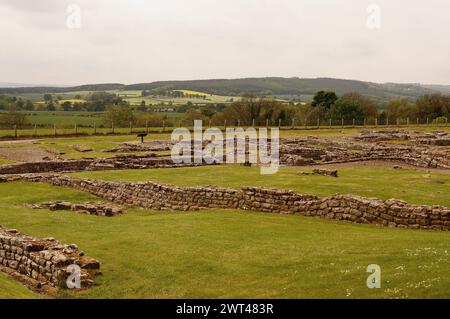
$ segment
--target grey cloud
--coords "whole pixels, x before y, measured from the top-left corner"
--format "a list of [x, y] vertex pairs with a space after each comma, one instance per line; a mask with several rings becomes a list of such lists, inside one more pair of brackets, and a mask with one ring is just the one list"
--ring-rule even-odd
[[23, 0], [0, 0], [0, 5], [1, 5], [13, 8], [19, 11], [28, 12], [51, 12], [55, 11], [60, 10], [66, 6], [67, 6], [68, 1], [64, 0]]
[[[369, 30], [366, 26], [366, 6], [373, 1], [344, 0], [138, 0], [0, 0], [0, 38], [9, 46], [0, 48], [1, 69], [0, 82], [16, 82], [31, 83], [142, 82], [158, 80], [258, 76], [298, 76], [302, 77], [331, 76], [379, 81], [449, 83], [450, 71], [447, 67], [450, 50], [450, 42], [445, 40], [448, 36], [450, 24], [447, 14], [450, 10], [450, 3], [445, 0], [377, 0], [382, 9], [382, 26], [380, 30]], [[68, 3], [78, 3], [82, 11], [81, 28], [73, 30], [66, 28], [67, 7]]]

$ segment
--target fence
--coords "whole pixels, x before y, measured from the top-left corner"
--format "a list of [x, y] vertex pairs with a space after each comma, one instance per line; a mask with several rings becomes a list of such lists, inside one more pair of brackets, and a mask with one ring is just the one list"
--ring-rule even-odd
[[[433, 126], [434, 127], [449, 127], [448, 121], [441, 123], [436, 123], [434, 119], [416, 119], [413, 121], [409, 119], [387, 119], [371, 118], [369, 119], [337, 119], [297, 120], [299, 119], [280, 120], [276, 123], [267, 119], [264, 123], [258, 123], [253, 119], [251, 124], [243, 123], [239, 120], [228, 121], [224, 120], [220, 123], [210, 120], [203, 123], [204, 128], [215, 127], [222, 129], [229, 127], [278, 127], [283, 130], [319, 129], [336, 128], [345, 128], [366, 127], [370, 128], [395, 127]], [[33, 125], [32, 127], [20, 128], [14, 125], [11, 129], [6, 128], [0, 129], [0, 138], [46, 137], [96, 135], [123, 135], [140, 133], [144, 132], [149, 134], [156, 133], [168, 133], [177, 127], [185, 127], [192, 128], [193, 124], [189, 126], [186, 120], [179, 120], [176, 125], [171, 121], [167, 121], [163, 120], [159, 126], [155, 124], [135, 127], [131, 122], [128, 126], [117, 126], [113, 123], [108, 127], [103, 126], [97, 127], [95, 124], [91, 126], [81, 125], [76, 124], [72, 126], [54, 124], [52, 125]]]

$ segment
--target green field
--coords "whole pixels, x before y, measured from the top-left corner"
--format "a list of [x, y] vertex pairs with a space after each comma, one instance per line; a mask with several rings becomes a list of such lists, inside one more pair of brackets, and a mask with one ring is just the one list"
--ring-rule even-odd
[[[22, 207], [26, 203], [60, 199], [75, 201], [89, 200], [93, 197], [77, 191], [40, 184], [16, 182], [8, 184], [0, 184], [0, 219], [3, 225], [30, 235], [45, 237], [52, 236], [66, 243], [77, 243], [86, 254], [100, 260], [103, 274], [96, 279], [96, 286], [80, 292], [61, 291], [58, 297], [81, 298], [318, 298], [449, 298], [450, 271], [448, 253], [450, 249], [450, 237], [444, 232], [418, 231], [383, 228], [303, 217], [227, 210], [215, 210], [193, 213], [156, 212], [129, 208], [123, 216], [108, 218], [89, 216], [72, 212], [52, 212], [45, 210], [37, 211]], [[21, 285], [0, 275], [1, 298], [36, 297], [34, 293], [25, 291]], [[380, 265], [382, 270], [382, 289], [368, 289], [366, 285], [366, 266], [374, 263]]]
[[0, 165], [5, 165], [10, 164], [13, 162], [11, 161], [6, 159], [0, 158]]
[[[116, 136], [106, 136], [108, 137], [100, 136], [79, 137], [69, 138], [52, 138], [40, 140], [40, 143], [35, 146], [45, 149], [54, 149], [66, 153], [61, 157], [68, 159], [76, 159], [84, 157], [109, 157], [116, 156], [118, 153], [106, 152], [103, 151], [111, 148], [118, 147], [122, 142], [136, 141], [139, 139], [134, 135], [120, 135]], [[82, 145], [92, 149], [92, 152], [81, 153], [72, 148], [72, 145]], [[168, 134], [156, 134], [156, 133], [151, 136], [152, 139], [160, 139], [167, 138]], [[147, 154], [144, 152], [135, 152], [132, 154]], [[149, 152], [157, 154], [161, 152]]]
[[0, 299], [8, 299], [13, 298], [17, 299], [34, 298], [43, 298], [39, 294], [34, 293], [24, 286], [20, 284], [11, 277], [5, 274], [0, 272]]
[[98, 126], [103, 125], [104, 120], [103, 117], [103, 113], [99, 112], [82, 112], [60, 111], [56, 111], [52, 112], [48, 111], [34, 111], [30, 112], [26, 112], [29, 123], [33, 125], [46, 126], [50, 127], [56, 125], [61, 128], [64, 127], [68, 127], [72, 128], [75, 124], [79, 126], [91, 126], [96, 125]]
[[[72, 91], [70, 92], [48, 92], [55, 100], [59, 95], [64, 100], [71, 100], [75, 99], [75, 96], [80, 95], [82, 99], [86, 99], [94, 92], [90, 91]], [[24, 100], [30, 100], [34, 103], [41, 102], [43, 102], [45, 93], [22, 93], [20, 94], [11, 94], [11, 95]]]
[[[94, 196], [73, 189], [38, 183], [15, 182], [0, 184], [0, 225], [16, 229], [25, 234], [40, 237], [54, 237], [64, 243], [76, 243], [86, 254], [100, 261], [103, 275], [96, 278], [94, 287], [81, 291], [60, 290], [58, 298], [450, 298], [450, 235], [446, 232], [394, 229], [294, 215], [283, 215], [224, 209], [213, 209], [196, 212], [163, 212], [127, 207], [123, 215], [110, 218], [91, 216], [68, 211], [31, 210], [24, 204], [58, 200], [77, 202], [96, 200]], [[338, 166], [339, 178], [316, 175], [300, 175], [312, 171], [312, 167], [282, 167], [276, 175], [261, 175], [258, 168], [235, 165], [207, 166], [188, 168], [102, 171], [71, 173], [70, 176], [102, 180], [132, 182], [151, 181], [184, 186], [213, 185], [238, 189], [243, 186], [255, 186], [293, 190], [298, 193], [325, 196], [348, 193], [384, 199], [397, 198], [411, 203], [450, 206], [450, 175], [449, 171], [405, 168], [395, 170], [391, 162], [383, 166]], [[136, 135], [109, 135], [48, 138], [38, 140], [38, 145], [27, 142], [16, 144], [2, 144], [1, 148], [39, 147], [67, 152], [64, 158], [101, 157], [116, 155], [102, 151], [124, 142], [137, 140]], [[0, 298], [42, 298], [7, 276], [0, 273]], [[285, 137], [303, 137], [314, 134], [326, 137], [359, 134], [360, 128], [314, 130], [282, 130], [281, 135]], [[382, 289], [368, 289], [366, 285], [366, 267], [370, 264], [380, 264], [382, 271]], [[93, 148], [94, 152], [80, 153], [71, 148], [76, 144]], [[163, 139], [171, 137], [169, 132], [150, 134], [147, 139]], [[420, 127], [424, 130], [433, 130], [433, 127]], [[9, 163], [0, 159], [0, 164]]]
[[[72, 135], [76, 133], [91, 135], [95, 134], [113, 134], [111, 126], [104, 123], [101, 113], [73, 112], [75, 114], [66, 115], [61, 112], [42, 112], [42, 114], [33, 111], [39, 115], [29, 116], [30, 122], [35, 124], [42, 123], [43, 127], [20, 129], [17, 130], [17, 137], [49, 136], [54, 135], [54, 126], [56, 125], [57, 131], [57, 135], [61, 136], [66, 135]], [[328, 135], [332, 136], [353, 135], [358, 135], [363, 130], [381, 130], [386, 129], [390, 130], [394, 129], [399, 130], [407, 129], [427, 132], [428, 131], [450, 131], [450, 124], [445, 125], [399, 126], [392, 125], [390, 126], [346, 126], [348, 127], [334, 126], [330, 127], [323, 124], [321, 127], [313, 126], [297, 126], [293, 127], [289, 126], [281, 127], [280, 132], [280, 137], [289, 137], [315, 135]], [[167, 112], [156, 112], [152, 114], [168, 117], [164, 128], [161, 121], [161, 127], [148, 127], [149, 131], [154, 132], [160, 132], [164, 129], [169, 133], [175, 128], [171, 126], [178, 127], [183, 116], [183, 113]], [[16, 131], [13, 128], [9, 129], [0, 129], [0, 137], [5, 137], [14, 138]], [[130, 127], [115, 127], [114, 134], [125, 134], [130, 133]], [[145, 127], [133, 127], [133, 132], [141, 132], [145, 130]], [[224, 126], [217, 126], [223, 130]], [[94, 131], [94, 122], [97, 128]], [[78, 125], [76, 132], [75, 128], [75, 124]], [[205, 128], [208, 123], [204, 123]]]
[[[106, 92], [117, 95], [127, 101], [132, 105], [140, 105], [142, 100], [146, 101], [146, 105], [160, 105], [163, 103], [167, 105], [171, 103], [174, 105], [181, 105], [190, 102], [194, 104], [225, 103], [229, 103], [233, 100], [235, 101], [239, 99], [239, 97], [233, 96], [223, 96], [206, 94], [206, 98], [187, 97], [183, 98], [161, 97], [156, 98], [148, 97], [141, 97], [142, 91], [140, 90], [107, 90]], [[80, 95], [82, 100], [86, 100], [94, 92], [90, 91], [70, 91], [72, 92], [56, 93], [49, 92], [54, 99], [61, 96], [62, 102], [65, 100], [75, 100], [76, 95]], [[11, 94], [24, 100], [30, 100], [34, 103], [43, 103], [44, 97], [44, 93], [24, 93], [20, 94]], [[191, 94], [195, 91], [183, 90], [177, 90], [180, 91], [186, 91], [187, 94]]]

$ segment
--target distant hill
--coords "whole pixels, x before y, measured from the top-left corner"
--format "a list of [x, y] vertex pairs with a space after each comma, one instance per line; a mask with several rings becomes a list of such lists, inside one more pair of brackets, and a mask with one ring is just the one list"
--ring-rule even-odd
[[422, 87], [423, 87], [437, 91], [438, 91], [445, 94], [450, 94], [450, 85], [422, 85]]
[[410, 100], [414, 100], [419, 96], [426, 94], [439, 92], [450, 93], [450, 87], [444, 86], [425, 86], [418, 84], [377, 83], [360, 81], [329, 78], [292, 78], [268, 77], [263, 78], [221, 79], [178, 81], [160, 81], [156, 82], [127, 85], [117, 83], [85, 85], [64, 88], [58, 87], [7, 88], [0, 88], [0, 94], [40, 93], [49, 92], [89, 91], [112, 90], [148, 90], [157, 92], [163, 90], [189, 90], [203, 92], [218, 95], [228, 95], [237, 96], [247, 92], [253, 93], [259, 95], [288, 95], [292, 96], [307, 95], [312, 95], [321, 90], [333, 90], [339, 95], [349, 92], [357, 92], [366, 96], [382, 101], [399, 98], [405, 98]]
[[222, 79], [183, 81], [167, 81], [127, 85], [124, 89], [133, 90], [153, 90], [162, 88], [167, 89], [184, 89], [205, 92], [218, 95], [239, 95], [245, 92], [251, 92], [260, 95], [312, 95], [321, 90], [333, 90], [339, 95], [349, 92], [356, 92], [375, 99], [382, 100], [387, 100], [397, 98], [406, 98], [414, 101], [418, 96], [429, 93], [437, 93], [433, 89], [414, 84], [400, 84], [390, 83], [382, 84], [352, 80], [325, 78], [308, 79], [304, 78], [288, 78], [270, 77], [266, 78]]
[[35, 87], [42, 86], [44, 85], [32, 84], [17, 83], [5, 82], [0, 82], [0, 88], [13, 88], [30, 87]]
[[34, 93], [60, 93], [78, 91], [99, 91], [116, 90], [124, 88], [124, 84], [115, 83], [95, 84], [91, 84], [75, 86], [67, 87], [41, 86], [19, 87], [2, 87], [0, 82], [0, 94], [11, 94]]

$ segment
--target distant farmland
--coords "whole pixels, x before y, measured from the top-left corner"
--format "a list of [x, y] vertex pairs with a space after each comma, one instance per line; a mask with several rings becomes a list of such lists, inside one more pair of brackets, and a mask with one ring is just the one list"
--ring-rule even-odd
[[[132, 105], [140, 105], [144, 101], [146, 105], [181, 105], [186, 104], [189, 102], [195, 104], [228, 103], [230, 103], [240, 98], [235, 96], [223, 96], [188, 90], [173, 90], [175, 91], [184, 93], [187, 97], [142, 96], [142, 91], [138, 90], [108, 90], [104, 92], [115, 94]], [[84, 103], [94, 91], [72, 91], [70, 92], [59, 93], [47, 92], [52, 95], [53, 99], [60, 104], [64, 103], [66, 101], [73, 103]], [[44, 96], [46, 93], [21, 93], [19, 94], [12, 94], [10, 95], [25, 100], [29, 100], [36, 104], [44, 104]], [[59, 96], [61, 100], [56, 100]]]

